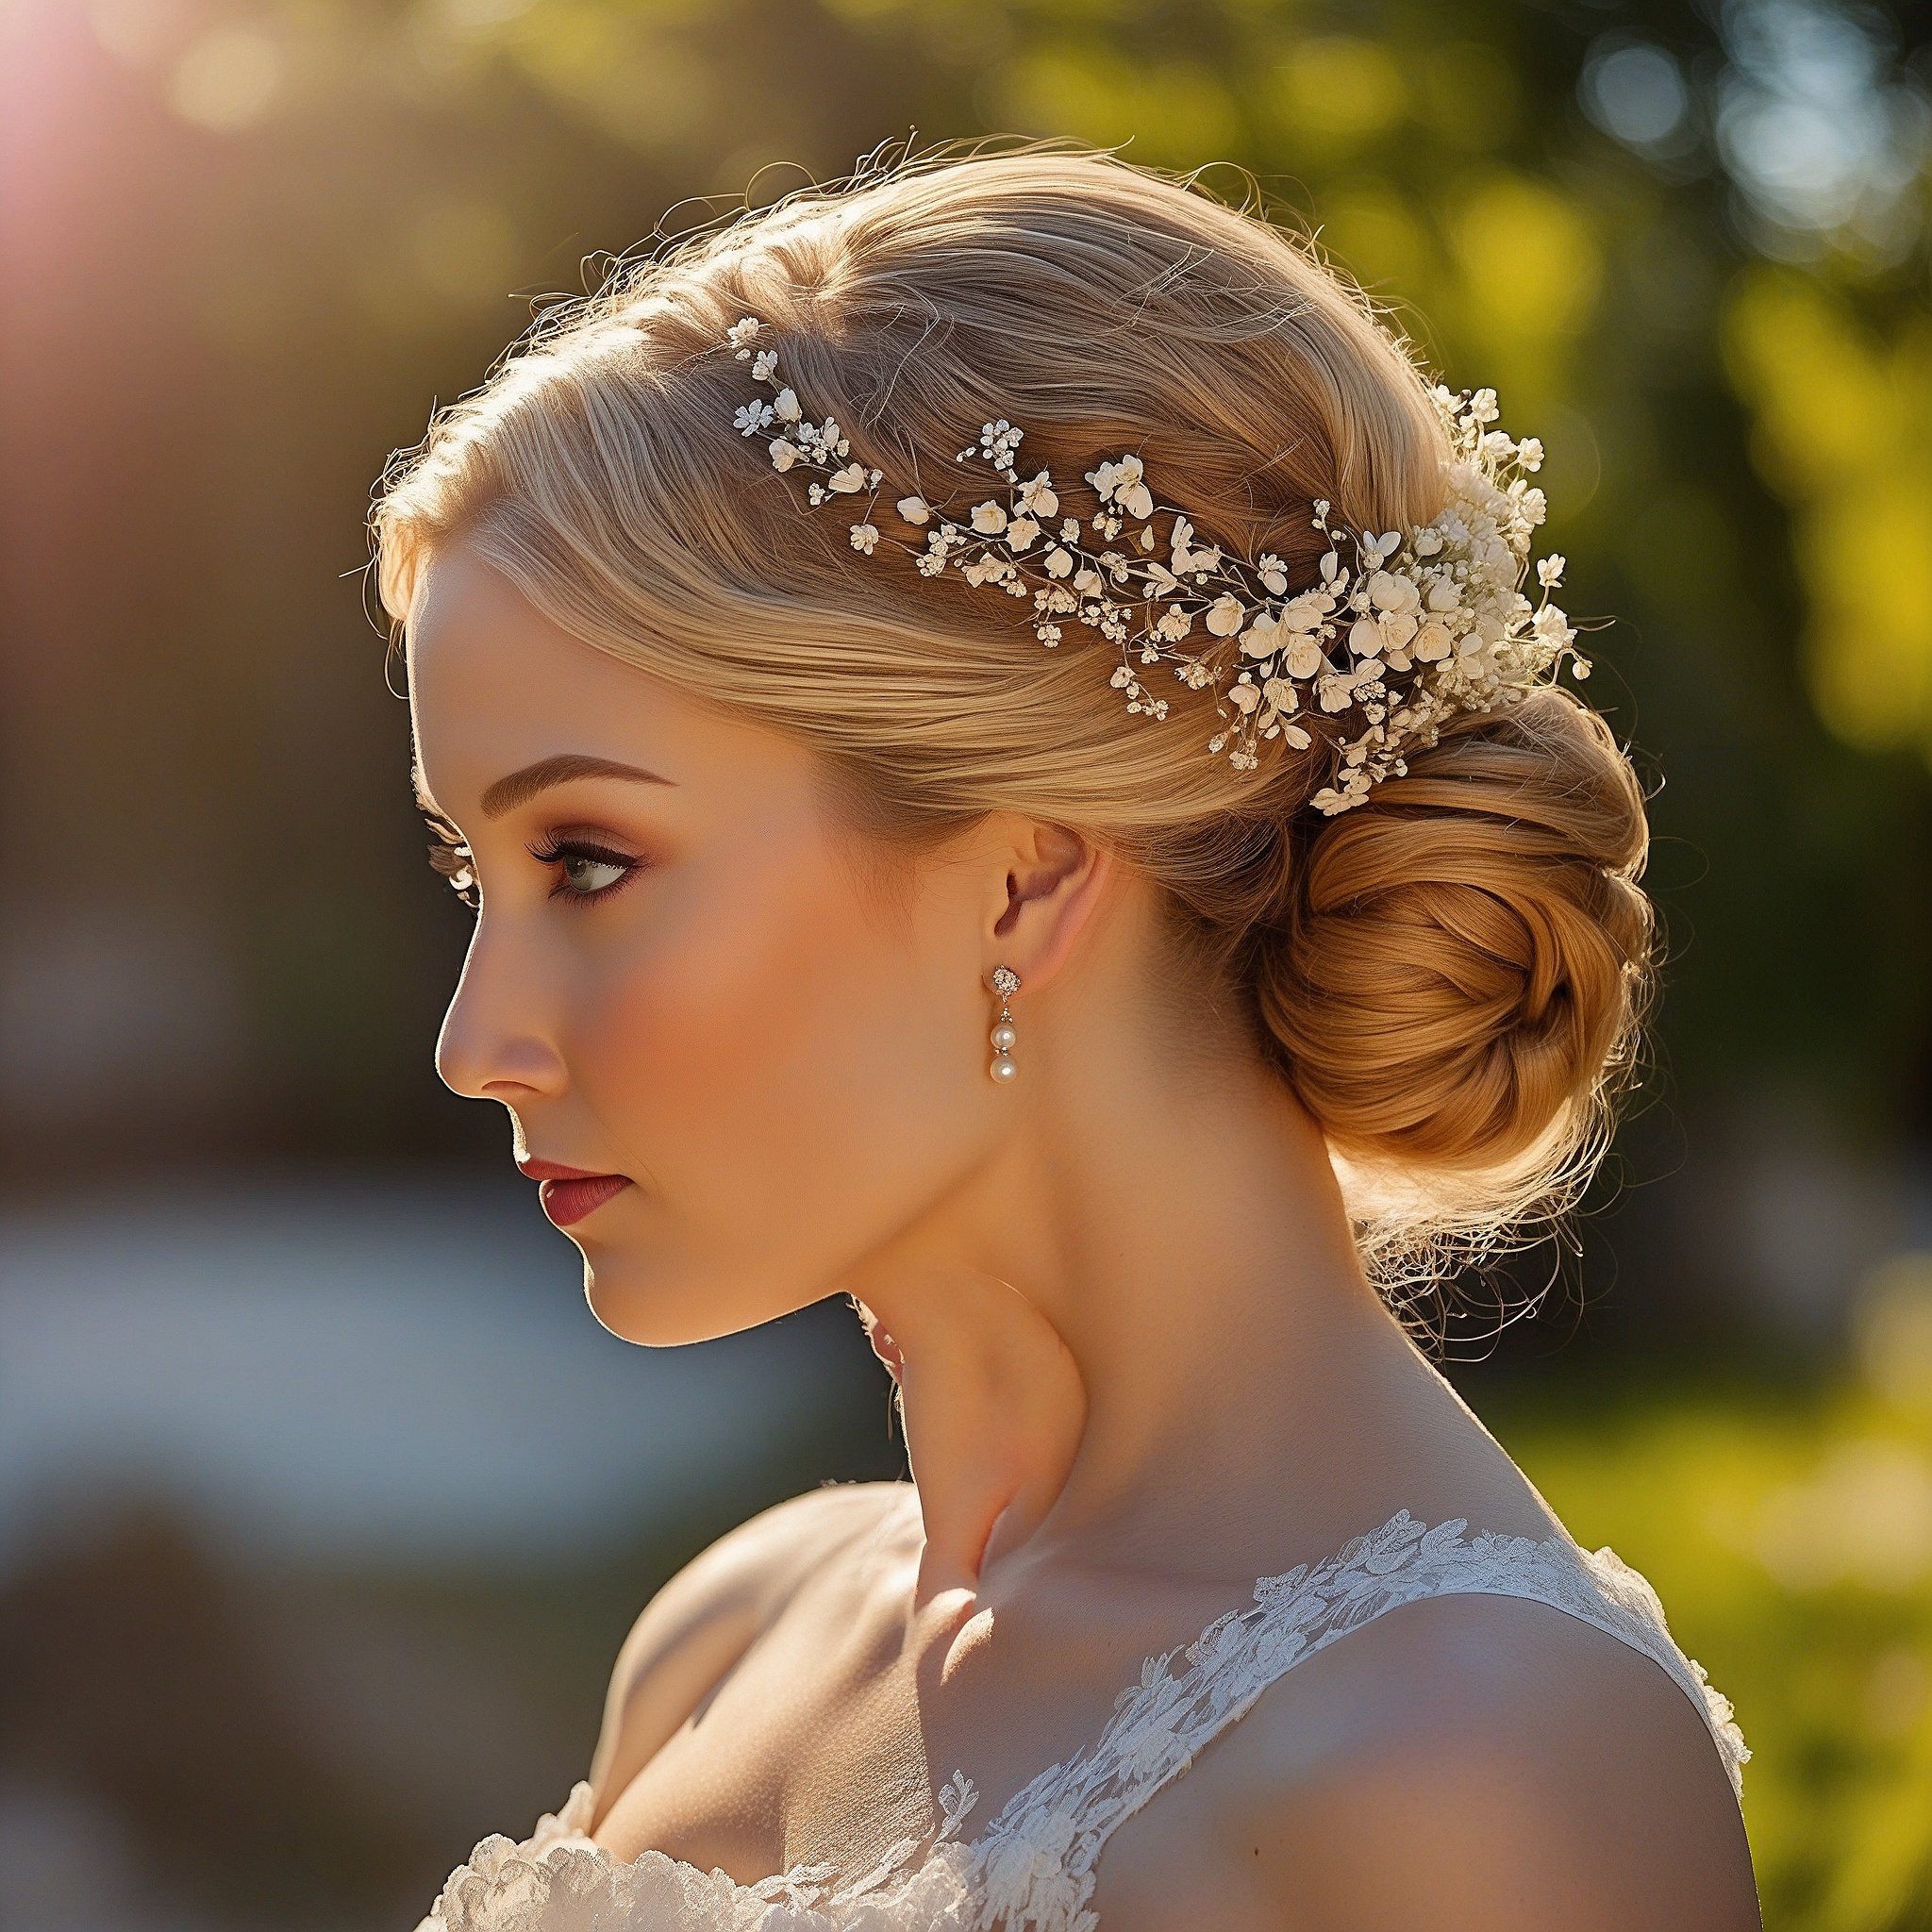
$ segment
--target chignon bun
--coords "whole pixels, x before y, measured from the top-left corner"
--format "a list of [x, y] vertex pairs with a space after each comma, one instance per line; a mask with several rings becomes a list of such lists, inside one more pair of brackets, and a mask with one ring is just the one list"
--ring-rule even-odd
[[1602, 719], [1563, 691], [1549, 688], [1500, 712], [1457, 720], [1433, 748], [1410, 758], [1407, 776], [1383, 781], [1361, 808], [1308, 826], [1288, 888], [1285, 915], [1253, 960], [1257, 1008], [1297, 1093], [1341, 1153], [1371, 1167], [1486, 1178], [1489, 1191], [1546, 1193], [1588, 1140], [1607, 1089], [1630, 1063], [1650, 982], [1652, 907], [1638, 883], [1648, 849], [1644, 802], [1630, 762]]

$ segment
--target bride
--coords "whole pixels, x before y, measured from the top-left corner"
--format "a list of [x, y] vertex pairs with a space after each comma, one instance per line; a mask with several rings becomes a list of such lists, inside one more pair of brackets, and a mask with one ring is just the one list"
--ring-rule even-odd
[[1600, 1140], [1646, 990], [1645, 814], [1626, 757], [1572, 686], [1586, 670], [1534, 547], [1541, 447], [1498, 430], [1493, 394], [1434, 390], [1361, 300], [1278, 229], [1111, 158], [1036, 150], [914, 163], [791, 201], [622, 272], [608, 292], [549, 318], [388, 477], [375, 517], [382, 597], [406, 635], [422, 795], [444, 870], [480, 913], [438, 1058], [450, 1086], [509, 1110], [518, 1163], [583, 1253], [591, 1306], [617, 1335], [658, 1347], [724, 1335], [845, 1291], [899, 1386], [914, 1483], [828, 1488], [760, 1515], [698, 1558], [645, 1608], [618, 1659], [591, 1776], [530, 1840], [485, 1840], [425, 1921], [432, 1932], [926, 1927], [1724, 1932], [1758, 1924], [1736, 1790], [1743, 1742], [1638, 1574], [1579, 1548], [1390, 1311], [1389, 1284], [1572, 1196]]

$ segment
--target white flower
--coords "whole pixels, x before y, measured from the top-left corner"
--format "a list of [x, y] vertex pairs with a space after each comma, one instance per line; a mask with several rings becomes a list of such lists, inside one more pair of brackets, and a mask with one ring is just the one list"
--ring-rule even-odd
[[1049, 473], [1043, 469], [1033, 478], [1020, 486], [1017, 494], [1021, 508], [1041, 520], [1053, 518], [1058, 511], [1058, 497], [1051, 487]]
[[1439, 554], [1443, 547], [1444, 540], [1441, 532], [1432, 526], [1418, 531], [1415, 535], [1412, 547], [1419, 558], [1427, 558]]
[[971, 513], [971, 526], [976, 533], [986, 536], [998, 535], [1006, 529], [1008, 521], [1005, 509], [995, 502], [989, 500], [974, 507]]
[[896, 512], [902, 521], [916, 526], [925, 525], [930, 519], [932, 513], [930, 508], [924, 499], [916, 495], [909, 495], [898, 500], [895, 506]]
[[1255, 685], [1244, 678], [1229, 687], [1227, 694], [1229, 699], [1243, 715], [1253, 713], [1260, 702], [1261, 693]]
[[1312, 741], [1310, 735], [1307, 730], [1297, 725], [1284, 724], [1282, 728], [1282, 736], [1285, 743], [1298, 750], [1307, 750]]
[[1415, 659], [1425, 663], [1438, 661], [1448, 656], [1452, 645], [1452, 637], [1448, 627], [1433, 620], [1424, 624], [1418, 632], [1410, 647], [1411, 655]]
[[1263, 696], [1275, 710], [1283, 715], [1294, 713], [1299, 708], [1299, 694], [1292, 683], [1281, 677], [1273, 677], [1264, 681], [1262, 688]]
[[1573, 644], [1575, 634], [1569, 623], [1565, 612], [1554, 605], [1546, 605], [1535, 614], [1533, 628], [1536, 636], [1546, 644], [1561, 648]]
[[1349, 631], [1348, 640], [1351, 650], [1358, 657], [1369, 657], [1377, 654], [1382, 649], [1383, 640], [1379, 626], [1369, 616], [1357, 619]]
[[752, 359], [752, 374], [755, 380], [764, 382], [774, 380], [778, 359], [775, 351], [766, 350], [758, 352]]
[[1536, 568], [1537, 580], [1545, 590], [1559, 585], [1568, 560], [1560, 554], [1553, 554], [1539, 562]]
[[1524, 439], [1517, 447], [1517, 459], [1523, 470], [1533, 473], [1541, 469], [1545, 454], [1543, 445], [1540, 440], [1532, 437]]
[[1008, 525], [1005, 533], [1008, 549], [1017, 555], [1026, 550], [1040, 534], [1040, 525], [1030, 517], [1021, 516], [1013, 518]]
[[1205, 623], [1209, 633], [1218, 637], [1229, 637], [1240, 631], [1246, 617], [1246, 612], [1241, 601], [1231, 594], [1224, 594], [1215, 600], [1206, 612]]
[[1104, 589], [1104, 582], [1098, 572], [1089, 566], [1078, 569], [1073, 579], [1074, 588], [1083, 595], [1099, 596]]
[[854, 493], [866, 488], [868, 475], [863, 465], [853, 463], [833, 474], [828, 479], [826, 487], [829, 491], [840, 493]]
[[1317, 684], [1317, 694], [1322, 708], [1326, 712], [1335, 713], [1348, 708], [1355, 699], [1355, 688], [1353, 679], [1348, 674], [1331, 673], [1320, 678]]
[[1177, 642], [1188, 635], [1191, 627], [1191, 616], [1184, 610], [1176, 608], [1169, 608], [1153, 625], [1154, 632], [1167, 641]]
[[1414, 615], [1407, 612], [1385, 612], [1378, 617], [1377, 625], [1385, 651], [1403, 649], [1415, 635], [1419, 622]]
[[1285, 595], [1288, 588], [1288, 579], [1285, 568], [1277, 557], [1268, 553], [1259, 559], [1256, 569], [1265, 589], [1277, 597]]
[[727, 339], [741, 359], [749, 356], [749, 344], [756, 339], [761, 328], [761, 322], [757, 317], [745, 316], [726, 330]]
[[1055, 544], [1046, 552], [1043, 561], [1043, 566], [1048, 575], [1056, 579], [1064, 579], [1074, 572], [1075, 560], [1074, 555], [1058, 544]]
[[1499, 414], [1496, 392], [1492, 388], [1478, 389], [1470, 399], [1466, 412], [1471, 421], [1480, 425], [1494, 422]]
[[1428, 610], [1437, 613], [1454, 612], [1460, 606], [1462, 592], [1453, 579], [1445, 575], [1438, 578], [1430, 589], [1425, 601]]
[[1125, 455], [1112, 462], [1103, 462], [1086, 478], [1093, 486], [1103, 503], [1112, 502], [1129, 516], [1143, 521], [1152, 515], [1154, 507], [1151, 492], [1143, 481], [1144, 467], [1139, 456]]
[[1371, 601], [1378, 609], [1396, 614], [1413, 612], [1420, 604], [1419, 592], [1413, 580], [1404, 575], [1379, 570], [1371, 575], [1367, 587]]
[[792, 467], [799, 459], [802, 453], [798, 447], [788, 441], [781, 439], [773, 441], [769, 446], [771, 458], [774, 469], [782, 473]]
[[1312, 677], [1325, 661], [1320, 644], [1311, 637], [1299, 634], [1288, 647], [1283, 659], [1290, 675], [1300, 678]]
[[1322, 626], [1334, 608], [1335, 598], [1329, 591], [1312, 589], [1292, 599], [1284, 608], [1280, 618], [1286, 629], [1296, 632], [1314, 632]]
[[872, 555], [878, 541], [879, 531], [870, 524], [858, 524], [851, 526], [851, 542], [855, 549], [867, 556]]
[[1241, 648], [1244, 655], [1259, 659], [1270, 658], [1281, 649], [1289, 634], [1279, 619], [1264, 614], [1256, 619], [1241, 639]]
[[761, 401], [755, 400], [739, 408], [734, 414], [734, 425], [743, 436], [749, 437], [758, 432], [772, 422], [774, 415], [772, 408]]
[[788, 387], [779, 391], [774, 399], [772, 407], [778, 419], [789, 424], [800, 423], [802, 416], [802, 408], [796, 393]]

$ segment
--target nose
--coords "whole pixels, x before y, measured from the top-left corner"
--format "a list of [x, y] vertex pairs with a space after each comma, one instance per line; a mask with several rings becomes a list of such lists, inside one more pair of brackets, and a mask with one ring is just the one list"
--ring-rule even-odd
[[553, 1097], [562, 1091], [568, 1076], [564, 1062], [541, 1018], [541, 1005], [509, 948], [491, 943], [484, 916], [479, 922], [437, 1042], [436, 1066], [440, 1077], [455, 1092], [465, 1097], [496, 1100], [509, 1106], [535, 1097]]

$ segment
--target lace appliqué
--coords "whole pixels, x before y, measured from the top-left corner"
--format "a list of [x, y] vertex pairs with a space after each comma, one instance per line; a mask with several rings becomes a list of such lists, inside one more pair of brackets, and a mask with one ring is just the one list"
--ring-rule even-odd
[[1091, 1902], [1099, 1859], [1109, 1838], [1297, 1663], [1391, 1609], [1437, 1595], [1493, 1594], [1538, 1601], [1588, 1624], [1653, 1659], [1680, 1686], [1704, 1716], [1735, 1790], [1747, 1752], [1729, 1706], [1671, 1640], [1660, 1604], [1646, 1580], [1606, 1549], [1590, 1555], [1560, 1535], [1542, 1541], [1468, 1530], [1462, 1519], [1427, 1528], [1405, 1511], [1326, 1561], [1257, 1582], [1252, 1606], [1218, 1618], [1192, 1645], [1146, 1661], [1094, 1745], [1042, 1773], [1011, 1799], [979, 1839], [966, 1843], [962, 1829], [977, 1800], [972, 1782], [958, 1772], [939, 1794], [942, 1823], [933, 1840], [904, 1840], [862, 1876], [841, 1884], [830, 1866], [799, 1866], [748, 1888], [653, 1851], [622, 1864], [588, 1837], [594, 1803], [586, 1783], [524, 1843], [487, 1838], [452, 1875], [418, 1932], [1095, 1932]]
[[1690, 1697], [1706, 1719], [1735, 1790], [1748, 1754], [1727, 1702], [1674, 1645], [1658, 1600], [1647, 1582], [1607, 1549], [1591, 1556], [1562, 1537], [1542, 1541], [1485, 1532], [1470, 1537], [1463, 1519], [1427, 1528], [1405, 1511], [1327, 1561], [1258, 1582], [1253, 1607], [1223, 1616], [1187, 1649], [1145, 1661], [1140, 1682], [1123, 1692], [1103, 1735], [1089, 1751], [1047, 1770], [1015, 1796], [973, 1848], [972, 1881], [983, 1899], [979, 1926], [1002, 1925], [1008, 1932], [1092, 1932], [1098, 1920], [1088, 1905], [1107, 1840], [1297, 1663], [1403, 1604], [1443, 1595], [1495, 1594], [1539, 1601], [1591, 1624], [1656, 1660]]

